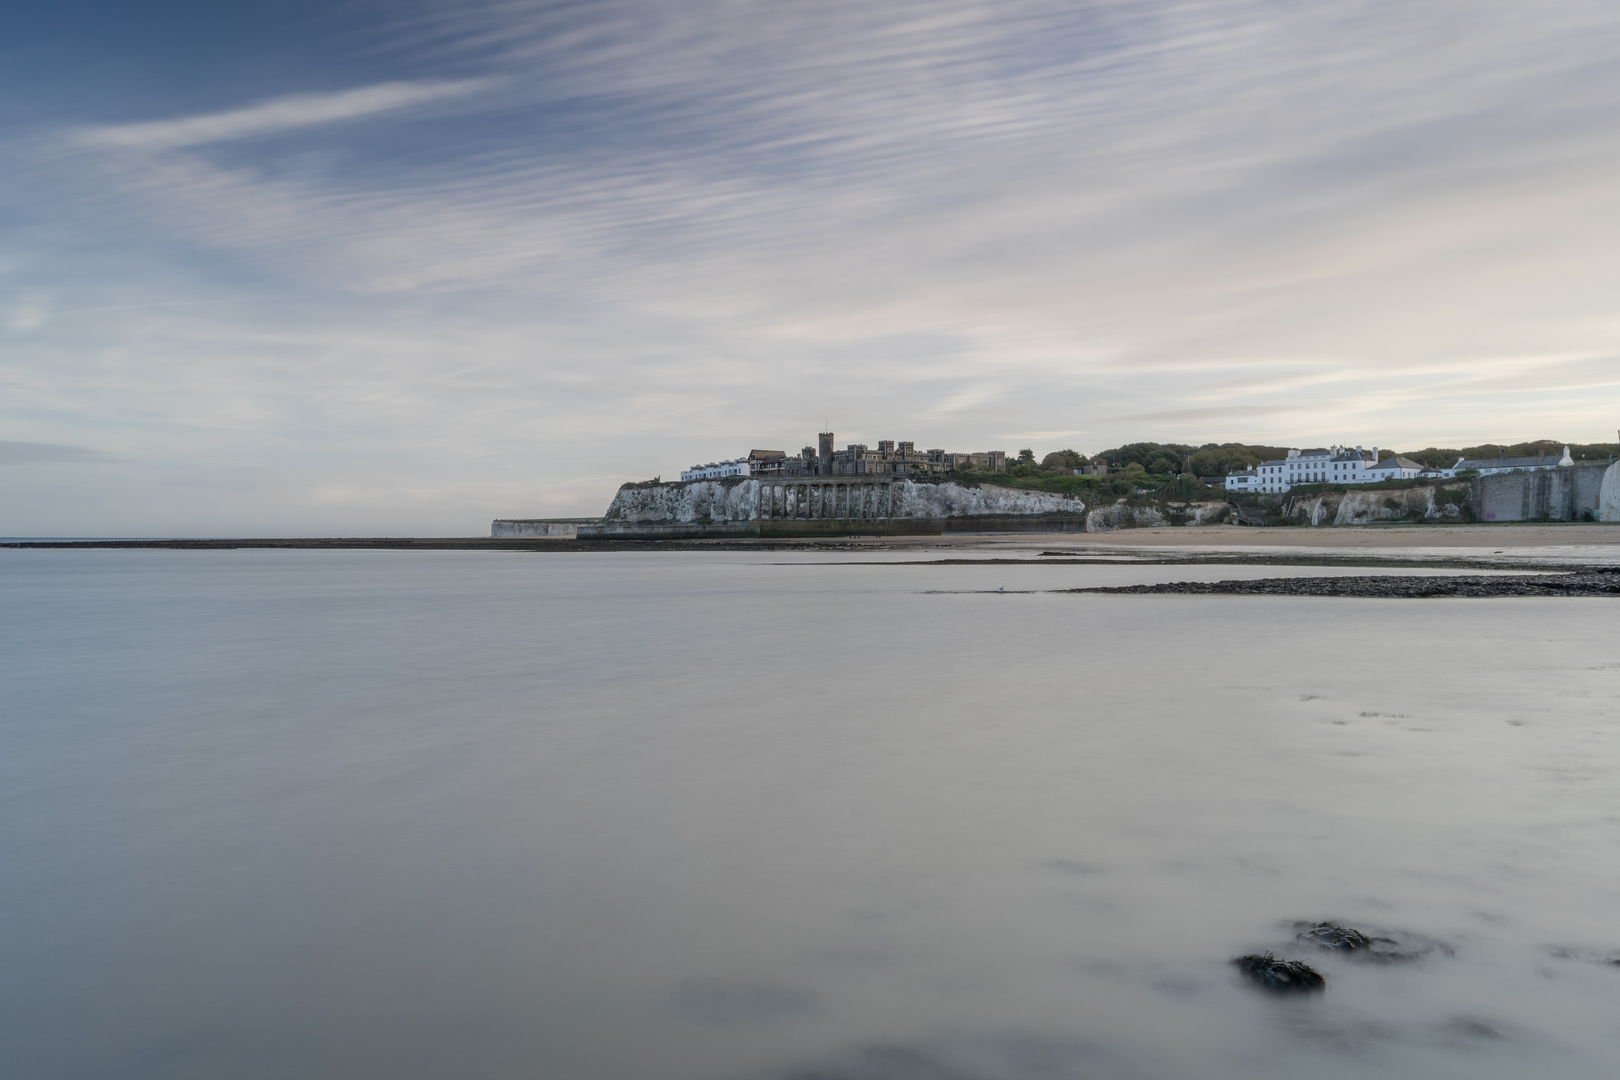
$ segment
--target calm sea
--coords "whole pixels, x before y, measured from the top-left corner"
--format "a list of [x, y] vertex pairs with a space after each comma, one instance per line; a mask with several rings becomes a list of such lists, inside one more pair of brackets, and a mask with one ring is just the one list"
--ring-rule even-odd
[[[0, 551], [0, 1075], [17, 1078], [768, 1080], [1067, 1080], [1073, 1078], [1620, 1076], [1620, 916], [1620, 604], [1600, 599], [1406, 600], [969, 593], [1323, 571], [1227, 568], [851, 565], [851, 555], [323, 552]], [[1285, 924], [1326, 918], [1435, 944], [1423, 960], [1382, 966], [1308, 953]], [[1266, 947], [1315, 962], [1329, 986], [1310, 1000], [1278, 1000], [1238, 983], [1229, 958]]]

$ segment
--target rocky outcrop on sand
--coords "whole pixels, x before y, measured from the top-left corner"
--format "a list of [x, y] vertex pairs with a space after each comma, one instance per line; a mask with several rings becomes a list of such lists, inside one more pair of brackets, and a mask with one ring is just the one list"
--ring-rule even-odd
[[1411, 576], [1383, 575], [1327, 577], [1271, 578], [1209, 582], [1182, 582], [1069, 590], [1082, 593], [1109, 593], [1300, 596], [1381, 598], [1494, 597], [1620, 597], [1620, 567], [1614, 570], [1532, 575], [1468, 576]]

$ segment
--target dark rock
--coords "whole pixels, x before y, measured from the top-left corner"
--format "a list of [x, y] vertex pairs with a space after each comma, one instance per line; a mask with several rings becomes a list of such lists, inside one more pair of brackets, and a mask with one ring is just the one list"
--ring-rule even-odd
[[1606, 951], [1567, 947], [1557, 947], [1548, 949], [1551, 956], [1560, 959], [1578, 960], [1620, 968], [1620, 950]]
[[1620, 596], [1620, 575], [1590, 568], [1577, 572], [1528, 575], [1458, 576], [1439, 577], [1384, 574], [1322, 578], [1277, 578], [1204, 582], [1180, 582], [1114, 587], [1098, 587], [1067, 590], [1078, 593], [1163, 593], [1197, 595], [1252, 595], [1391, 598], [1550, 596], [1588, 597]]
[[1325, 978], [1308, 965], [1300, 961], [1280, 960], [1268, 952], [1263, 954], [1248, 955], [1236, 958], [1232, 961], [1247, 978], [1266, 989], [1278, 992], [1306, 992], [1319, 991], [1325, 988]]
[[1359, 961], [1371, 963], [1401, 963], [1415, 961], [1436, 953], [1448, 956], [1455, 954], [1451, 946], [1423, 935], [1406, 931], [1388, 930], [1366, 932], [1341, 926], [1333, 921], [1319, 922], [1297, 921], [1287, 925], [1296, 931], [1296, 941], [1349, 956]]
[[1297, 933], [1297, 940], [1329, 950], [1343, 952], [1350, 952], [1371, 947], [1373, 940], [1358, 930], [1342, 927], [1335, 922], [1329, 921], [1313, 924], [1308, 924]]

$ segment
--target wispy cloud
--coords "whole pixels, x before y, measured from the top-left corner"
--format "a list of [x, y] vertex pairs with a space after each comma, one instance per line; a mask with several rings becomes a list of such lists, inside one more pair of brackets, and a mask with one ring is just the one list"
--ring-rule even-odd
[[271, 136], [309, 128], [382, 115], [486, 91], [497, 81], [489, 78], [390, 82], [335, 92], [291, 94], [234, 110], [165, 120], [82, 128], [69, 134], [72, 142], [88, 148], [168, 150], [214, 143]]
[[96, 450], [76, 446], [48, 443], [0, 440], [0, 465], [23, 465], [69, 463], [92, 463], [112, 461], [112, 457]]

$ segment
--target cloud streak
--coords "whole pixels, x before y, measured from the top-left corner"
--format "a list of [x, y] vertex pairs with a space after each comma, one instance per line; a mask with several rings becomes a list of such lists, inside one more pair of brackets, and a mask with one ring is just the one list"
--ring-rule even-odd
[[70, 134], [70, 141], [84, 148], [159, 151], [286, 134], [290, 132], [395, 113], [488, 91], [497, 81], [486, 78], [392, 82], [329, 93], [307, 93], [288, 95], [230, 111], [167, 120], [82, 128]]
[[96, 463], [112, 461], [112, 457], [96, 450], [76, 446], [47, 443], [0, 440], [0, 466]]

